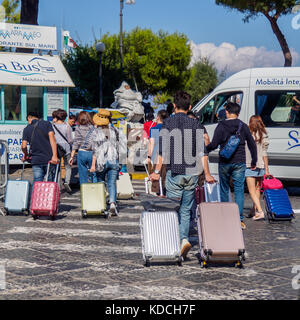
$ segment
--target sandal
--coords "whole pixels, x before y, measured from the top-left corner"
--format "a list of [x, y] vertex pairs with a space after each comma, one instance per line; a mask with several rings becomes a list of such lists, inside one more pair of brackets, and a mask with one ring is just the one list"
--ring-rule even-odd
[[252, 219], [255, 221], [264, 220], [265, 218], [264, 212], [262, 211], [260, 212], [256, 212], [254, 217]]

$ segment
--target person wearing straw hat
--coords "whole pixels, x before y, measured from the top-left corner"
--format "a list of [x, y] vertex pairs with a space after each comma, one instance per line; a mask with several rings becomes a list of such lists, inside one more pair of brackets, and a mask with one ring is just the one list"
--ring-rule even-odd
[[111, 216], [117, 216], [118, 213], [116, 201], [117, 197], [116, 182], [119, 172], [119, 131], [110, 124], [110, 120], [111, 112], [105, 109], [99, 109], [98, 113], [93, 116], [93, 121], [96, 128], [93, 133], [93, 158], [90, 172], [96, 172], [98, 182], [104, 182], [107, 175], [107, 186], [109, 195], [110, 209]]

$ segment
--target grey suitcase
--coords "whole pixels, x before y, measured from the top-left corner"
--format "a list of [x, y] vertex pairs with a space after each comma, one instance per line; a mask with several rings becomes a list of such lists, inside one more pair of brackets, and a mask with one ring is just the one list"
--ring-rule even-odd
[[243, 235], [241, 227], [239, 211], [237, 204], [232, 202], [227, 202], [219, 203], [201, 203], [198, 208], [198, 233], [200, 253], [200, 263], [202, 267], [207, 267], [209, 262], [221, 262], [236, 263], [236, 267], [243, 267], [242, 262], [245, 258], [245, 248]]
[[[219, 181], [218, 183], [219, 177], [215, 175], [214, 176], [216, 182], [212, 184], [206, 182], [204, 183], [205, 199], [206, 202], [221, 202], [220, 190], [220, 186]], [[230, 188], [229, 191], [229, 202], [232, 202], [232, 198]]]
[[151, 261], [172, 261], [177, 262], [178, 266], [182, 264], [182, 259], [180, 251], [180, 243], [179, 230], [178, 215], [176, 211], [144, 211], [141, 216], [140, 221], [142, 245], [143, 258], [146, 267], [149, 267]]
[[23, 213], [27, 216], [29, 214], [28, 203], [29, 205], [30, 182], [27, 180], [23, 180], [24, 168], [24, 164], [23, 164], [21, 176], [21, 180], [8, 180], [7, 185], [5, 197], [5, 201], [4, 208], [6, 215], [9, 215], [9, 213]]

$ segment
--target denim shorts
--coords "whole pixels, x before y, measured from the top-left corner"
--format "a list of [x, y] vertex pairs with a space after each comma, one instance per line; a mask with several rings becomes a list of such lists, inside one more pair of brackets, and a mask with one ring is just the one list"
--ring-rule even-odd
[[251, 168], [246, 168], [245, 175], [245, 177], [263, 177], [265, 173], [265, 170], [263, 169], [257, 168], [254, 170], [249, 169]]

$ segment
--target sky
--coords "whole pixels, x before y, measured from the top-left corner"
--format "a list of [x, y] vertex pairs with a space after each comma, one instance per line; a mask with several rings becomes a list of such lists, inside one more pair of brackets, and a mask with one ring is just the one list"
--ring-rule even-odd
[[[268, 21], [264, 16], [260, 16], [248, 23], [242, 21], [244, 15], [235, 10], [231, 10], [216, 5], [214, 0], [136, 0], [135, 5], [128, 5], [124, 3], [123, 18], [124, 31], [130, 31], [136, 27], [149, 28], [155, 32], [162, 30], [170, 33], [177, 32], [184, 33], [190, 39], [193, 55], [192, 62], [196, 61], [200, 57], [208, 57], [215, 65], [219, 71], [226, 69], [228, 73], [233, 73], [249, 67], [262, 67], [283, 66], [284, 60], [281, 49]], [[70, 35], [78, 44], [91, 45], [105, 33], [115, 34], [120, 32], [120, 0], [39, 0], [39, 13], [38, 24], [46, 26], [56, 26], [58, 33], [58, 47], [61, 47], [60, 32], [61, 28], [70, 31]], [[300, 29], [296, 30], [292, 27], [292, 20], [297, 14], [291, 14], [278, 19], [278, 23], [289, 45], [292, 52], [294, 66], [300, 66]]]

